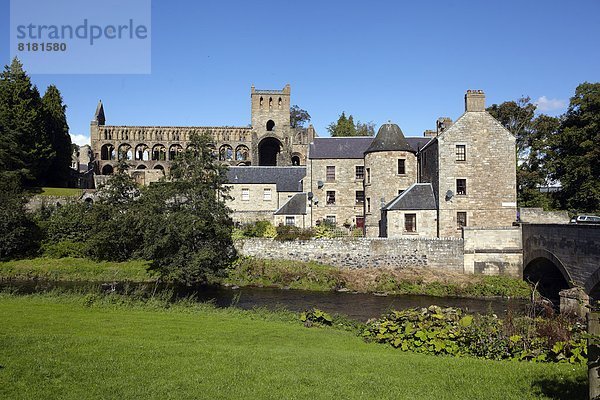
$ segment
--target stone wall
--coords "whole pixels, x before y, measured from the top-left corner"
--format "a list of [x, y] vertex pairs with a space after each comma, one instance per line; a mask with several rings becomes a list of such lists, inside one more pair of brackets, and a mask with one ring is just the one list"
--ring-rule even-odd
[[520, 222], [526, 223], [545, 224], [568, 224], [570, 221], [570, 219], [567, 211], [545, 211], [541, 208], [519, 208], [519, 214]]
[[381, 267], [404, 268], [422, 268], [443, 270], [463, 273], [463, 239], [395, 239], [373, 238], [340, 238], [338, 239], [319, 239], [304, 241], [290, 241], [282, 242], [269, 239], [249, 239], [236, 242], [236, 247], [241, 255], [270, 259], [280, 259], [317, 262], [343, 268], [360, 268]]
[[523, 261], [521, 229], [518, 227], [503, 227], [479, 228], [465, 227], [463, 231], [464, 245], [464, 269], [465, 273], [469, 273], [489, 275], [508, 275], [520, 278], [522, 277]]
[[47, 207], [62, 206], [68, 204], [75, 203], [80, 201], [81, 196], [55, 196], [37, 195], [30, 198], [25, 206], [27, 211], [33, 212], [42, 209], [43, 207]]

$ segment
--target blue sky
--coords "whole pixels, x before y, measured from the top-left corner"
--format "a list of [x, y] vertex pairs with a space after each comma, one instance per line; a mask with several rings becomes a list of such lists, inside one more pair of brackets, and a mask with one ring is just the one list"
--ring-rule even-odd
[[[407, 136], [420, 136], [424, 130], [433, 128], [437, 117], [446, 116], [456, 119], [463, 111], [463, 96], [466, 89], [484, 89], [489, 104], [515, 99], [525, 94], [540, 102], [540, 108], [550, 114], [562, 114], [578, 83], [600, 81], [599, 21], [600, 1], [416, 1], [223, 1], [215, 2], [153, 0], [152, 5], [152, 72], [148, 75], [31, 75], [42, 92], [51, 82], [58, 86], [68, 107], [68, 121], [73, 135], [89, 135], [89, 123], [99, 99], [104, 103], [108, 125], [227, 125], [244, 126], [250, 123], [250, 87], [253, 83], [258, 89], [279, 89], [289, 82], [292, 87], [292, 102], [308, 110], [319, 135], [327, 136], [326, 127], [344, 110], [362, 121], [373, 121], [378, 126], [388, 120], [398, 123]], [[9, 64], [9, 0], [0, 0], [1, 62]], [[102, 7], [102, 2], [93, 1], [93, 7]]]

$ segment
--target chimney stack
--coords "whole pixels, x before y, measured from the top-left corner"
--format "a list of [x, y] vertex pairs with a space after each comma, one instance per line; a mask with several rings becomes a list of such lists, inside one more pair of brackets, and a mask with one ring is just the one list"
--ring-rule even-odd
[[485, 111], [485, 95], [483, 90], [467, 90], [465, 97], [465, 112], [481, 112]]

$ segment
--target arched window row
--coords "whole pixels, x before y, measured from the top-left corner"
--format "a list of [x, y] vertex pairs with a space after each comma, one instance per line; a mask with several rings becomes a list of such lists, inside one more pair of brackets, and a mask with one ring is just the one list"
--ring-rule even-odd
[[[201, 134], [207, 131], [201, 129], [183, 130], [137, 129], [130, 129], [106, 128], [100, 131], [100, 140], [107, 140], [132, 141], [189, 141], [193, 133]], [[231, 141], [237, 141], [244, 142], [248, 140], [249, 129], [227, 129], [223, 130], [211, 131], [209, 133], [218, 141], [226, 142]]]

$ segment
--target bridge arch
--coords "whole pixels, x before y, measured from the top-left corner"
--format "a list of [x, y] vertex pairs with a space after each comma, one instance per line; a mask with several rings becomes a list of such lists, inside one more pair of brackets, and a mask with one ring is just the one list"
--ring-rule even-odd
[[600, 301], [600, 267], [593, 273], [592, 273], [585, 283], [584, 290], [590, 297], [594, 301]]
[[523, 280], [538, 284], [537, 289], [542, 295], [554, 301], [558, 301], [560, 290], [571, 288], [573, 280], [571, 276], [561, 261], [555, 255], [548, 251], [543, 249], [536, 249], [529, 253], [523, 271]]

